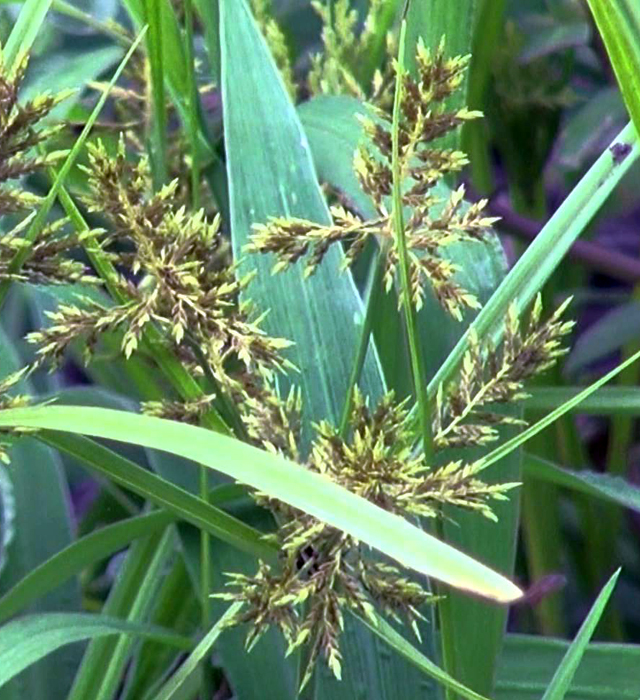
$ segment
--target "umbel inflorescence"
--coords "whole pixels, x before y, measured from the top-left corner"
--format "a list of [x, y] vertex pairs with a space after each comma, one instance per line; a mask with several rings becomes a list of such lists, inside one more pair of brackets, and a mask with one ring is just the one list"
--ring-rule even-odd
[[[498, 426], [523, 424], [499, 406], [524, 398], [523, 382], [551, 366], [564, 351], [560, 344], [573, 325], [560, 319], [565, 305], [543, 322], [539, 297], [522, 327], [514, 304], [510, 309], [497, 347], [472, 336], [458, 380], [438, 391], [432, 414], [435, 455], [429, 461], [417, 446], [418, 440], [405, 403], [398, 404], [389, 393], [374, 408], [356, 389], [346, 434], [325, 420], [315, 426], [315, 437], [306, 458], [299, 444], [300, 404], [295, 392], [283, 403], [274, 398], [268, 411], [263, 405], [246, 418], [252, 440], [266, 448], [292, 458], [392, 513], [411, 519], [439, 517], [443, 505], [456, 506], [495, 520], [491, 502], [503, 500], [515, 484], [489, 485], [482, 480], [483, 459], [447, 459], [445, 449], [485, 446], [498, 439]], [[346, 610], [374, 621], [378, 610], [397, 619], [404, 618], [417, 633], [421, 607], [434, 599], [423, 581], [407, 577], [395, 566], [375, 558], [360, 543], [312, 517], [258, 494], [257, 501], [272, 509], [279, 527], [275, 535], [284, 556], [277, 571], [261, 561], [256, 575], [229, 574], [229, 591], [217, 596], [245, 603], [231, 624], [248, 623], [247, 643], [250, 648], [271, 625], [280, 629], [288, 642], [288, 654], [302, 646], [307, 647], [301, 685], [308, 683], [317, 660], [323, 656], [337, 678], [341, 673], [340, 635]], [[401, 120], [398, 126], [402, 204], [411, 212], [405, 230], [410, 256], [411, 299], [419, 308], [427, 282], [444, 308], [459, 319], [464, 308], [477, 308], [477, 300], [453, 280], [457, 268], [446, 258], [446, 246], [459, 241], [483, 242], [495, 219], [483, 215], [484, 202], [466, 206], [463, 187], [456, 190], [442, 203], [433, 191], [444, 176], [459, 171], [467, 162], [465, 154], [442, 146], [439, 139], [480, 114], [463, 109], [449, 111], [444, 104], [461, 82], [467, 59], [446, 59], [442, 44], [433, 55], [420, 44], [417, 56], [418, 78], [402, 74]], [[341, 207], [332, 208], [333, 222], [329, 227], [298, 219], [273, 218], [265, 225], [256, 225], [249, 251], [276, 254], [274, 273], [300, 261], [309, 275], [320, 265], [330, 244], [346, 244], [345, 265], [350, 264], [372, 238], [386, 251], [386, 287], [393, 285], [398, 259], [388, 202], [393, 189], [392, 133], [381, 115], [362, 121], [370, 143], [357, 151], [353, 164], [364, 191], [372, 198], [378, 217], [368, 222]]]
[[[475, 340], [466, 355], [458, 382], [439, 392], [432, 420], [438, 466], [432, 466], [416, 446], [416, 436], [405, 402], [398, 404], [390, 392], [373, 409], [356, 389], [346, 438], [328, 421], [319, 422], [305, 466], [389, 511], [409, 519], [439, 517], [443, 505], [455, 506], [495, 520], [490, 502], [504, 500], [513, 483], [490, 485], [482, 481], [483, 459], [446, 459], [445, 447], [481, 447], [498, 439], [498, 426], [523, 423], [498, 409], [526, 396], [523, 381], [549, 368], [564, 351], [560, 344], [574, 324], [560, 320], [564, 305], [546, 321], [541, 320], [541, 305], [538, 298], [526, 324], [521, 329], [513, 306], [503, 329], [503, 340], [498, 347]], [[274, 570], [262, 561], [255, 576], [230, 574], [229, 586], [234, 590], [216, 595], [227, 600], [238, 600], [246, 604], [230, 624], [249, 623], [247, 643], [250, 648], [271, 625], [279, 628], [289, 643], [289, 653], [303, 645], [309, 646], [302, 684], [309, 682], [316, 660], [323, 656], [337, 677], [341, 674], [340, 636], [344, 610], [375, 620], [377, 609], [394, 618], [407, 620], [417, 633], [421, 605], [434, 600], [424, 582], [409, 578], [388, 562], [377, 560], [357, 541], [310, 516], [258, 493], [255, 498], [273, 511], [279, 526], [275, 536], [283, 554], [280, 570]], [[300, 461], [299, 432], [300, 399], [293, 391], [285, 403], [274, 400], [270, 410], [255, 410], [246, 420], [251, 438], [266, 449]]]
[[[286, 358], [288, 340], [267, 336], [260, 327], [261, 313], [240, 297], [251, 277], [239, 277], [229, 255], [220, 219], [186, 211], [174, 181], [153, 194], [147, 160], [130, 161], [121, 140], [114, 156], [100, 143], [89, 148], [87, 208], [105, 221], [105, 228], [66, 237], [56, 223], [38, 240], [21, 275], [28, 280], [49, 283], [72, 281], [92, 282], [94, 294], [83, 294], [49, 314], [49, 324], [27, 336], [36, 347], [36, 365], [59, 365], [74, 342], [83, 340], [85, 361], [90, 362], [103, 335], [115, 336], [126, 360], [136, 353], [152, 363], [154, 343], [164, 345], [203, 390], [201, 396], [186, 402], [173, 397], [145, 404], [147, 413], [198, 424], [213, 404], [224, 398], [234, 409], [242, 438], [299, 463], [398, 516], [411, 519], [439, 517], [443, 505], [459, 507], [494, 520], [492, 504], [503, 499], [514, 484], [489, 485], [482, 480], [483, 459], [447, 456], [445, 449], [483, 446], [498, 439], [497, 426], [517, 422], [498, 408], [523, 396], [523, 382], [551, 365], [563, 351], [560, 344], [572, 325], [561, 320], [562, 307], [545, 322], [539, 301], [523, 325], [512, 307], [496, 346], [473, 337], [457, 381], [440, 389], [432, 408], [435, 455], [428, 458], [421, 451], [407, 401], [398, 403], [390, 393], [375, 404], [355, 389], [346, 432], [326, 420], [316, 423], [310, 447], [302, 445], [301, 395], [293, 389], [285, 399], [278, 394], [274, 377], [293, 368]], [[218, 596], [245, 603], [232, 623], [248, 623], [247, 644], [252, 646], [270, 625], [281, 629], [292, 651], [304, 646], [306, 658], [301, 684], [308, 683], [318, 659], [324, 658], [336, 676], [341, 674], [340, 638], [346, 611], [376, 621], [378, 612], [406, 621], [417, 631], [423, 605], [434, 600], [425, 581], [408, 576], [388, 561], [375, 557], [355, 539], [264, 494], [254, 494], [257, 502], [274, 513], [277, 529], [269, 535], [280, 545], [280, 563], [274, 568], [261, 561], [254, 576], [230, 574], [228, 588]], [[478, 302], [454, 281], [456, 268], [445, 256], [447, 246], [458, 241], [483, 241], [493, 220], [483, 215], [483, 203], [465, 206], [461, 188], [440, 203], [433, 190], [440, 179], [467, 163], [464, 154], [441, 146], [438, 140], [477, 114], [463, 109], [450, 112], [444, 103], [460, 83], [466, 59], [446, 59], [442, 46], [433, 54], [419, 46], [417, 79], [402, 74], [401, 120], [398, 126], [403, 205], [411, 212], [407, 224], [413, 302], [419, 306], [428, 282], [442, 305], [456, 317]], [[332, 243], [348, 243], [347, 264], [373, 239], [385, 248], [386, 286], [393, 284], [398, 260], [388, 206], [393, 183], [391, 132], [381, 114], [363, 121], [369, 143], [358, 150], [354, 163], [360, 182], [376, 206], [377, 218], [368, 222], [342, 208], [335, 208], [333, 226], [318, 226], [309, 221], [277, 219], [256, 227], [252, 250], [277, 253], [281, 268], [305, 258], [306, 270], [313, 272]], [[0, 383], [0, 410], [25, 404], [26, 397], [11, 395], [19, 374]], [[103, 266], [94, 270], [68, 257], [72, 247], [83, 245]], [[25, 195], [5, 200], [25, 204]], [[35, 160], [34, 168], [48, 163]], [[11, 124], [11, 109], [4, 123]]]

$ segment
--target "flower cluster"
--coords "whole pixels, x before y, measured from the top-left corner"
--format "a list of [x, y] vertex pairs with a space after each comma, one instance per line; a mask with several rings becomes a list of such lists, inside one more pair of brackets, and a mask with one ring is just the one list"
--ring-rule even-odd
[[[496, 219], [484, 214], [485, 200], [469, 205], [464, 202], [465, 188], [460, 187], [444, 198], [438, 195], [438, 186], [443, 177], [459, 171], [468, 161], [463, 152], [441, 146], [441, 139], [467, 121], [479, 117], [481, 113], [462, 108], [450, 112], [445, 103], [459, 88], [468, 62], [467, 58], [445, 58], [443, 44], [433, 53], [420, 43], [416, 54], [417, 79], [405, 73], [397, 77], [401, 82], [401, 116], [398, 126], [399, 151], [399, 177], [402, 184], [402, 203], [412, 211], [404, 228], [409, 257], [411, 299], [418, 309], [422, 305], [425, 283], [430, 284], [441, 305], [454, 317], [460, 319], [465, 308], [477, 308], [479, 304], [476, 298], [455, 281], [457, 267], [446, 255], [447, 247], [462, 241], [483, 242]], [[312, 275], [331, 245], [338, 242], [349, 244], [345, 258], [345, 266], [351, 264], [371, 238], [385, 244], [385, 285], [388, 290], [393, 284], [398, 263], [398, 254], [388, 202], [393, 187], [392, 136], [390, 125], [380, 115], [361, 119], [370, 144], [359, 148], [354, 157], [354, 168], [363, 189], [373, 200], [378, 216], [369, 222], [339, 206], [332, 208], [333, 223], [327, 227], [302, 219], [271, 218], [266, 224], [255, 225], [248, 251], [276, 254], [277, 260], [274, 271], [284, 269], [305, 256], [305, 272]]]
[[27, 67], [26, 59], [20, 62], [11, 74], [4, 65], [0, 64], [0, 184], [0, 216], [21, 211], [32, 207], [39, 201], [37, 197], [20, 189], [5, 186], [8, 180], [15, 180], [38, 171], [56, 162], [63, 154], [56, 152], [41, 156], [33, 154], [33, 149], [47, 140], [60, 130], [60, 125], [44, 127], [39, 125], [58, 103], [68, 96], [68, 92], [57, 95], [40, 95], [23, 104], [18, 103], [19, 90]]
[[[263, 562], [254, 576], [231, 574], [229, 584], [235, 590], [217, 595], [226, 600], [242, 600], [245, 604], [231, 624], [251, 622], [246, 643], [251, 647], [270, 625], [279, 627], [289, 644], [289, 652], [306, 644], [309, 658], [302, 683], [308, 682], [318, 657], [323, 656], [336, 676], [340, 677], [340, 653], [339, 638], [343, 625], [343, 611], [348, 610], [375, 621], [376, 607], [389, 616], [409, 621], [416, 631], [421, 606], [434, 598], [420, 581], [409, 579], [389, 563], [376, 560], [356, 540], [311, 516], [258, 493], [257, 501], [272, 509], [280, 526], [276, 534], [283, 556], [280, 570], [276, 572]], [[477, 466], [456, 461], [434, 469], [426, 463], [422, 454], [413, 452], [414, 437], [405, 404], [395, 404], [392, 394], [385, 395], [373, 411], [359, 391], [355, 391], [348, 438], [344, 439], [333, 425], [324, 421], [315, 426], [316, 433], [306, 465], [309, 470], [319, 473], [390, 512], [408, 518], [437, 516], [440, 505], [446, 503], [473, 510], [492, 518], [490, 501], [503, 499], [514, 484], [488, 485], [477, 478]], [[299, 460], [299, 397], [292, 392], [285, 404], [269, 406], [261, 413], [251, 412], [250, 432], [254, 440], [270, 450]]]
[[437, 448], [485, 445], [497, 439], [497, 426], [523, 423], [518, 419], [492, 410], [492, 406], [516, 402], [526, 397], [524, 382], [552, 366], [567, 350], [561, 346], [563, 338], [571, 332], [574, 322], [562, 320], [562, 315], [570, 301], [566, 300], [548, 319], [542, 320], [542, 299], [538, 295], [526, 324], [521, 328], [515, 304], [511, 306], [504, 327], [503, 337], [500, 346], [482, 345], [475, 335], [470, 336], [470, 347], [465, 356], [458, 381], [444, 391], [440, 386], [433, 426], [434, 442]]
[[377, 54], [376, 47], [386, 12], [384, 0], [370, 0], [361, 33], [357, 34], [358, 14], [351, 6], [348, 0], [329, 2], [325, 0], [314, 0], [312, 6], [323, 22], [322, 37], [323, 51], [312, 56], [312, 66], [308, 78], [309, 88], [312, 94], [348, 94], [362, 100], [366, 99], [382, 108], [390, 107], [393, 96], [394, 77], [391, 60], [387, 57], [395, 55], [395, 36], [389, 31], [385, 38], [385, 60], [381, 68], [375, 69], [370, 85], [366, 69], [372, 57]]
[[151, 323], [165, 331], [184, 361], [194, 368], [204, 360], [208, 372], [227, 390], [243, 391], [244, 386], [239, 378], [245, 373], [269, 376], [271, 372], [284, 370], [291, 365], [279, 354], [290, 344], [286, 340], [267, 336], [260, 328], [260, 317], [253, 313], [249, 304], [239, 302], [239, 295], [251, 278], [236, 279], [234, 266], [229, 263], [226, 244], [220, 232], [220, 219], [208, 220], [201, 211], [191, 215], [176, 202], [176, 183], [172, 182], [150, 197], [149, 167], [144, 159], [134, 163], [128, 162], [122, 138], [117, 154], [111, 158], [101, 144], [90, 147], [90, 165], [87, 169], [91, 194], [87, 199], [89, 209], [106, 216], [110, 225], [110, 231], [92, 231], [93, 243], [100, 246], [121, 273], [112, 282], [117, 298], [110, 303], [79, 297], [77, 304], [66, 304], [49, 313], [51, 325], [29, 335], [28, 340], [38, 346], [39, 362], [52, 361], [56, 364], [69, 346], [79, 338], [84, 340], [86, 358], [91, 357], [96, 341], [103, 332], [121, 332], [123, 353], [127, 358], [137, 349]]
[[[20, 87], [27, 67], [27, 60], [21, 60], [12, 74], [0, 63], [0, 216], [21, 213], [32, 209], [40, 202], [40, 198], [18, 186], [9, 183], [37, 173], [57, 163], [65, 152], [54, 151], [41, 155], [37, 155], [36, 149], [60, 131], [62, 125], [42, 126], [42, 122], [56, 105], [60, 103], [69, 93], [39, 95], [23, 104], [18, 101]], [[0, 280], [17, 280], [40, 284], [87, 282], [95, 281], [82, 263], [69, 257], [69, 252], [80, 246], [79, 236], [65, 233], [66, 220], [61, 220], [43, 228], [36, 243], [31, 245], [24, 237], [25, 229], [32, 223], [32, 216], [27, 216], [11, 230], [0, 237]], [[21, 255], [25, 248], [29, 248], [29, 258], [19, 271], [14, 263], [16, 256]]]

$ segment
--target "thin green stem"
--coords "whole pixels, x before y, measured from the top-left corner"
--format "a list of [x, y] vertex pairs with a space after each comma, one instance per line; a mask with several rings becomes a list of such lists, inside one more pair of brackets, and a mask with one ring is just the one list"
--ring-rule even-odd
[[185, 24], [185, 51], [186, 73], [190, 82], [187, 102], [189, 135], [191, 143], [191, 190], [192, 206], [195, 211], [200, 207], [200, 174], [198, 128], [198, 98], [193, 49], [193, 9], [192, 0], [184, 0]]
[[167, 130], [167, 118], [164, 79], [164, 70], [162, 36], [162, 12], [160, 0], [145, 0], [145, 15], [149, 28], [147, 40], [147, 46], [150, 64], [152, 99], [152, 115], [150, 141], [151, 161], [155, 189], [161, 187], [167, 180], [168, 175], [166, 142]]
[[52, 7], [55, 11], [65, 15], [80, 22], [93, 29], [108, 36], [124, 47], [129, 47], [131, 44], [131, 38], [124, 28], [113, 20], [106, 22], [101, 21], [64, 0], [53, 0]]
[[402, 192], [403, 164], [400, 157], [399, 136], [399, 129], [404, 70], [404, 52], [406, 29], [406, 20], [403, 20], [401, 27], [397, 66], [397, 75], [393, 109], [392, 141], [393, 205], [392, 213], [395, 245], [397, 249], [401, 283], [400, 296], [405, 318], [406, 330], [411, 362], [413, 380], [418, 409], [420, 430], [425, 456], [428, 459], [432, 451], [432, 433], [429, 402], [427, 394], [427, 385], [417, 326], [415, 309], [412, 300], [409, 261], [404, 224]]
[[349, 380], [349, 384], [340, 421], [340, 435], [344, 438], [347, 432], [353, 401], [354, 390], [360, 378], [372, 332], [374, 315], [383, 291], [383, 282], [385, 262], [389, 246], [388, 241], [384, 241], [376, 253], [363, 322], [356, 353]]

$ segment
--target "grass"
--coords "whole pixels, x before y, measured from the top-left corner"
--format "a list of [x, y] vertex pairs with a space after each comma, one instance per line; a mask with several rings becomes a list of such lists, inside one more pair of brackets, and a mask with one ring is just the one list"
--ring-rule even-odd
[[[0, 299], [3, 355], [0, 361], [0, 426], [6, 441], [0, 473], [0, 698], [37, 697], [143, 700], [195, 697], [337, 700], [357, 697], [500, 700], [592, 696], [636, 700], [640, 625], [627, 601], [638, 593], [637, 524], [623, 515], [640, 511], [633, 461], [640, 404], [636, 346], [616, 339], [617, 306], [636, 301], [625, 275], [595, 276], [603, 229], [616, 225], [636, 248], [630, 221], [640, 206], [630, 182], [638, 170], [640, 21], [631, 0], [553, 5], [536, 0], [519, 16], [506, 4], [428, 1], [328, 3], [322, 38], [310, 3], [124, 0], [111, 10], [28, 0], [19, 5], [0, 2], [4, 79], [9, 101], [23, 56], [32, 55], [20, 90], [61, 79], [47, 66], [66, 56], [90, 66], [94, 52], [119, 58], [105, 73], [78, 81], [74, 98], [51, 111], [47, 96], [6, 111], [0, 137], [1, 180]], [[540, 218], [540, 232], [525, 249], [490, 217], [494, 197], [511, 212]], [[567, 313], [579, 321], [568, 344], [569, 326], [551, 326], [551, 309], [527, 327], [528, 312], [542, 290], [550, 306], [575, 297]], [[469, 71], [438, 63], [439, 38], [465, 26], [445, 48], [445, 57], [473, 52]], [[619, 113], [605, 124], [594, 116], [601, 91], [619, 90]], [[461, 181], [491, 196], [485, 210], [452, 194]], [[541, 538], [536, 520], [546, 507], [555, 509], [553, 543]], [[586, 355], [582, 336], [586, 323], [606, 329], [606, 342], [596, 339]], [[557, 367], [528, 386], [522, 379], [553, 360]], [[572, 257], [576, 240], [590, 238], [591, 257]], [[543, 630], [565, 631], [574, 641], [565, 648]], [[75, 407], [71, 388], [86, 384], [86, 402]], [[462, 144], [470, 151], [468, 168], [451, 151]], [[282, 75], [293, 75], [298, 87], [293, 101]], [[529, 547], [517, 549], [523, 517]], [[459, 111], [466, 106], [486, 112], [483, 120]], [[525, 489], [527, 516], [519, 515], [520, 490]], [[592, 636], [617, 642], [603, 652]], [[438, 87], [422, 93], [415, 78]], [[568, 157], [565, 144], [586, 144]], [[570, 347], [556, 358], [556, 339]], [[90, 640], [84, 652], [70, 641]]]

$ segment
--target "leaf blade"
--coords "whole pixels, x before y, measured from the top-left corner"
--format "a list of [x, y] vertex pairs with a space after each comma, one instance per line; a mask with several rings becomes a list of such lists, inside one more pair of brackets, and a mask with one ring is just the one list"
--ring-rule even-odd
[[[520, 598], [521, 591], [508, 580], [394, 515], [301, 466], [228, 437], [194, 426], [152, 417], [107, 409], [48, 406], [5, 410], [0, 413], [0, 425], [30, 427], [102, 437], [167, 451], [217, 470], [288, 503], [380, 550], [406, 566], [458, 587], [506, 602]], [[228, 461], [222, 464], [211, 455], [223, 454]]]

